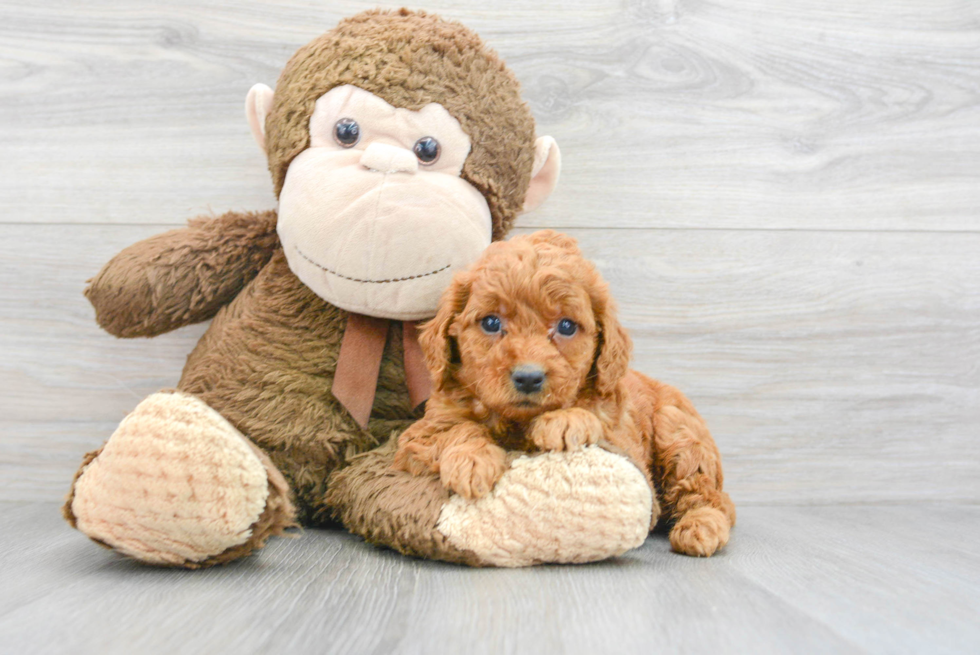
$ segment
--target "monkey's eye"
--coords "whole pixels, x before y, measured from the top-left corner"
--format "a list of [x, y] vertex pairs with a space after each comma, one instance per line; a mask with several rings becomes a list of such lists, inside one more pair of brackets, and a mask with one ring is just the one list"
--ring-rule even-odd
[[420, 162], [424, 165], [432, 165], [439, 157], [441, 150], [440, 146], [437, 140], [431, 137], [423, 137], [415, 143], [413, 150]]
[[571, 336], [575, 334], [578, 328], [577, 324], [569, 318], [563, 318], [558, 323], [556, 327], [557, 333], [564, 336]]
[[481, 320], [480, 325], [484, 333], [489, 334], [496, 334], [500, 332], [502, 326], [500, 318], [495, 315], [488, 315]]
[[334, 133], [334, 137], [338, 144], [345, 148], [350, 148], [358, 142], [360, 137], [360, 129], [358, 124], [354, 119], [348, 118], [342, 118], [335, 124]]

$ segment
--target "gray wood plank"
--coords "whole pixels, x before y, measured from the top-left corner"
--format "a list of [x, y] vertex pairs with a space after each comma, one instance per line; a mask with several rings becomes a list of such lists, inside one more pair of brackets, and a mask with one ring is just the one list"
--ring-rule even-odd
[[980, 537], [980, 506], [925, 505], [916, 507], [878, 506], [771, 508], [760, 514], [753, 508], [739, 516], [738, 536], [752, 532], [752, 539], [731, 563], [745, 577], [811, 617], [833, 627], [836, 633], [869, 651], [896, 653], [970, 653], [980, 648], [980, 599], [980, 554], [975, 545]]
[[495, 653], [677, 652], [834, 653], [970, 652], [980, 645], [980, 630], [973, 619], [980, 608], [980, 556], [948, 545], [946, 530], [955, 525], [964, 542], [980, 537], [980, 506], [958, 506], [745, 508], [728, 549], [706, 561], [671, 554], [665, 536], [652, 536], [643, 547], [617, 560], [596, 565], [543, 567], [521, 570], [477, 570], [410, 559], [372, 547], [340, 531], [307, 531], [297, 540], [280, 539], [246, 562], [200, 572], [175, 571], [142, 567], [97, 547], [61, 523], [52, 504], [4, 505], [0, 574], [8, 600], [0, 609], [3, 650], [22, 653], [62, 651], [70, 643], [72, 652], [401, 653], [450, 652]]
[[[723, 453], [728, 486], [737, 503], [873, 502], [980, 499], [980, 375], [980, 235], [928, 234], [866, 234], [681, 230], [571, 231], [608, 278], [636, 343], [635, 367], [686, 391], [709, 422]], [[0, 499], [60, 499], [82, 453], [103, 443], [116, 423], [145, 395], [175, 384], [184, 361], [205, 327], [195, 326], [152, 340], [117, 340], [99, 331], [81, 291], [84, 283], [113, 252], [160, 229], [153, 226], [0, 226], [0, 231], [0, 429]]]
[[[778, 5], [743, 0], [526, 3], [502, 0], [492, 6], [435, 0], [425, 6], [477, 29], [515, 68], [542, 131], [556, 137], [563, 148], [565, 169], [558, 193], [542, 210], [523, 219], [524, 226], [724, 227], [729, 228], [977, 230], [980, 199], [980, 99], [975, 72], [980, 64], [980, 5], [956, 0], [837, 3], [826, 0], [796, 0]], [[250, 138], [242, 114], [243, 98], [252, 82], [274, 83], [283, 64], [297, 47], [346, 16], [376, 4], [358, 1], [271, 3], [254, 0], [205, 6], [186, 0], [0, 2], [0, 48], [6, 61], [0, 69], [0, 192], [5, 200], [0, 222], [178, 223], [192, 213], [233, 208], [265, 209], [274, 203], [262, 158]]]
[[[170, 228], [159, 226], [46, 226], [41, 233], [31, 226], [3, 226], [0, 248], [0, 277], [6, 285], [0, 298], [0, 315], [6, 327], [0, 337], [7, 357], [3, 388], [20, 389], [20, 395], [3, 398], [3, 420], [41, 423], [64, 419], [117, 421], [151, 391], [174, 386], [187, 356], [206, 326], [192, 326], [155, 339], [118, 340], [101, 331], [94, 322], [94, 312], [82, 293], [86, 283], [110, 257], [129, 244]], [[64, 393], [73, 386], [77, 391]]]

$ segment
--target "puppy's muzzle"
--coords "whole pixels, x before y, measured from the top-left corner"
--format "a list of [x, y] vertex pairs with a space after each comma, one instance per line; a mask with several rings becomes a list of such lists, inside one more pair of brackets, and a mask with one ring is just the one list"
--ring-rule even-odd
[[546, 377], [545, 371], [541, 366], [529, 364], [522, 364], [511, 370], [511, 380], [516, 390], [523, 394], [529, 395], [540, 391], [544, 384]]

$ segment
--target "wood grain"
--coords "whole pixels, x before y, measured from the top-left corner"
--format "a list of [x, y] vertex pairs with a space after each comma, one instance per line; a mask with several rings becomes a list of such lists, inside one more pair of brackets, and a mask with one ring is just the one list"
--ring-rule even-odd
[[[980, 235], [700, 230], [570, 230], [608, 278], [636, 343], [634, 367], [686, 391], [710, 424], [724, 456], [728, 486], [737, 504], [980, 500], [980, 442], [975, 438], [980, 419]], [[114, 252], [161, 229], [155, 226], [3, 226], [0, 232], [0, 395], [5, 403], [0, 430], [0, 499], [60, 498], [82, 454], [104, 442], [115, 424], [145, 396], [176, 383], [185, 358], [205, 328], [199, 324], [156, 339], [118, 340], [100, 331], [82, 294], [84, 283]]]
[[[977, 55], [975, 9], [956, 3], [937, 4], [924, 16], [911, 4], [834, 9], [814, 0], [776, 10], [745, 3], [577, 3], [561, 12], [547, 4], [498, 14], [448, 3], [431, 6], [476, 27], [511, 61], [544, 128], [565, 142], [565, 189], [523, 225], [584, 226], [573, 231], [612, 281], [637, 344], [637, 367], [686, 389], [709, 419], [725, 452], [731, 488], [740, 502], [828, 502], [860, 500], [978, 499], [978, 426], [977, 171], [975, 83], [967, 74]], [[268, 207], [273, 201], [261, 161], [240, 119], [240, 96], [254, 79], [270, 82], [291, 50], [321, 28], [364, 6], [342, 1], [325, 11], [314, 3], [289, 6], [112, 3], [4, 5], [0, 98], [3, 205], [0, 387], [3, 403], [0, 498], [56, 498], [82, 452], [100, 443], [120, 418], [148, 393], [173, 384], [203, 325], [150, 341], [120, 342], [99, 333], [81, 293], [84, 280], [119, 249], [209, 207]], [[828, 149], [793, 146], [776, 152], [763, 136], [816, 127], [828, 136]], [[674, 203], [681, 222], [664, 216], [663, 205]], [[699, 203], [722, 209], [707, 218]], [[856, 155], [832, 154], [845, 143]], [[938, 202], [936, 213], [915, 204]]]
[[[507, 653], [683, 652], [690, 653], [966, 653], [980, 645], [980, 629], [974, 620], [979, 610], [980, 558], [968, 545], [980, 537], [980, 507], [956, 505], [812, 508], [744, 508], [728, 548], [707, 561], [671, 554], [665, 536], [652, 536], [639, 550], [598, 565], [541, 567], [521, 570], [478, 570], [412, 559], [372, 547], [343, 532], [308, 530], [297, 540], [277, 539], [256, 556], [234, 565], [198, 572], [147, 568], [98, 548], [62, 523], [53, 504], [3, 505], [0, 534], [0, 582], [5, 590], [0, 606], [0, 633], [9, 652], [140, 653], [209, 652], [424, 653], [428, 652]], [[950, 540], [946, 528], [954, 520], [958, 538]]]
[[[963, 0], [905, 0], [883, 3], [721, 1], [525, 2], [506, 0], [487, 5], [434, 0], [425, 6], [476, 28], [516, 71], [543, 133], [555, 135], [564, 152], [564, 179], [551, 203], [523, 220], [524, 226], [585, 227], [709, 227], [770, 229], [977, 230], [980, 190], [980, 5]], [[373, 6], [375, 2], [207, 3], [169, 1], [15, 2], [0, 2], [0, 144], [0, 191], [5, 199], [1, 222], [181, 223], [187, 215], [212, 209], [266, 208], [274, 202], [262, 158], [249, 137], [242, 111], [244, 96], [253, 82], [272, 84], [292, 51], [345, 16]]]
[[980, 651], [980, 556], [980, 260], [980, 3], [960, 0], [845, 3], [828, 0], [552, 0], [481, 3], [427, 0], [426, 7], [475, 28], [515, 69], [540, 128], [561, 144], [564, 169], [558, 190], [542, 209], [519, 220], [521, 231], [550, 226], [572, 232], [608, 278], [636, 343], [635, 366], [688, 392], [715, 432], [740, 518], [731, 545], [707, 562], [672, 555], [662, 535], [621, 559], [597, 565], [512, 571], [462, 569], [375, 549], [342, 532], [307, 531], [300, 540], [276, 540], [256, 558], [204, 573], [143, 568], [96, 547], [61, 521], [56, 507], [83, 452], [98, 446], [142, 397], [176, 382], [185, 358], [207, 326], [198, 324], [152, 340], [119, 341], [99, 331], [82, 293], [84, 281], [118, 250], [200, 213], [275, 206], [265, 162], [249, 136], [241, 106], [253, 82], [272, 84], [292, 51], [343, 17], [376, 5], [358, 1], [41, 0], [0, 2], [0, 651], [21, 653], [290, 652], [342, 653], [529, 652], [967, 653]]

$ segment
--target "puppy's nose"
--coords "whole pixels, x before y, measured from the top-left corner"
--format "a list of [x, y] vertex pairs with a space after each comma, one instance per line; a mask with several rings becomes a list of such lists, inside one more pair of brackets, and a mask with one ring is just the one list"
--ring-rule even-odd
[[540, 391], [544, 383], [546, 376], [544, 371], [539, 365], [533, 365], [523, 364], [512, 369], [511, 376], [512, 382], [515, 388], [520, 392], [524, 394], [531, 394]]

